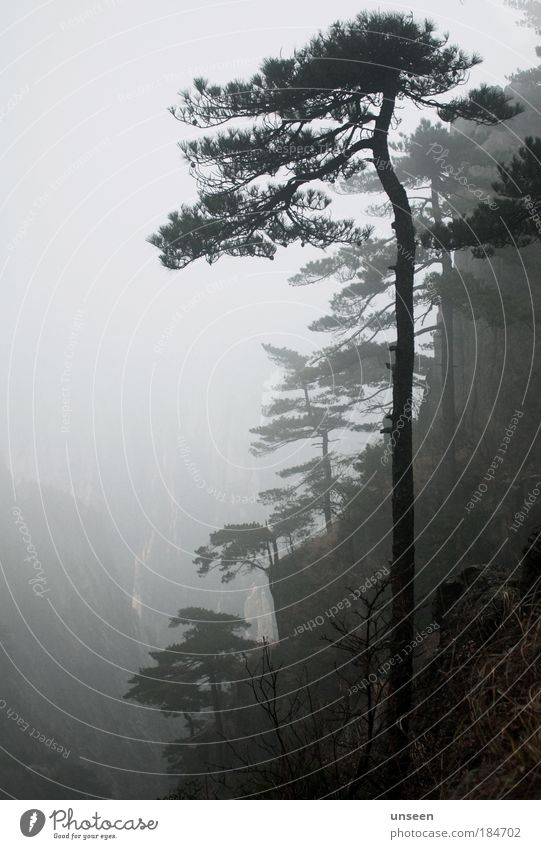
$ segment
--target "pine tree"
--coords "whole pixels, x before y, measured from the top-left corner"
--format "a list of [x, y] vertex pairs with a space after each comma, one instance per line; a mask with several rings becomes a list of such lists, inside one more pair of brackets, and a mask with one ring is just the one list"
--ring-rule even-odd
[[[389, 265], [394, 259], [393, 241], [389, 239], [370, 239], [360, 246], [342, 246], [329, 256], [306, 264], [289, 282], [295, 286], [315, 284], [332, 278], [345, 284], [330, 300], [330, 312], [312, 322], [308, 328], [314, 332], [328, 334], [333, 340], [309, 361], [319, 369], [319, 382], [321, 386], [333, 386], [357, 411], [356, 422], [349, 425], [351, 430], [374, 431], [374, 425], [367, 417], [376, 413], [379, 419], [388, 406], [389, 381], [386, 377], [386, 362], [389, 358], [389, 348], [381, 339], [388, 336], [395, 325], [393, 279]], [[415, 331], [415, 338], [435, 330], [435, 326], [425, 327], [424, 322], [428, 313], [427, 307], [432, 308], [432, 295], [427, 296], [426, 287], [422, 283], [414, 285], [415, 324], [420, 326]], [[419, 274], [435, 261], [427, 251], [417, 248], [415, 274]], [[417, 354], [413, 385], [421, 385], [428, 362], [427, 358]], [[378, 180], [365, 173], [360, 176], [367, 192], [380, 188]]]
[[[414, 221], [424, 246], [417, 246], [415, 274], [421, 278], [414, 288], [417, 292], [416, 307], [440, 305], [440, 321], [437, 326], [421, 327], [416, 333], [416, 337], [436, 329], [441, 333], [442, 415], [447, 476], [447, 485], [453, 485], [456, 479], [455, 437], [456, 421], [454, 375], [454, 305], [457, 295], [457, 282], [451, 253], [442, 223], [460, 212], [463, 216], [472, 211], [482, 197], [484, 203], [491, 204], [491, 180], [494, 168], [487, 168], [486, 155], [482, 145], [487, 138], [488, 128], [475, 125], [472, 137], [463, 132], [453, 132], [448, 126], [423, 119], [411, 135], [401, 135], [400, 141], [393, 143], [395, 171], [401, 182], [417, 195], [410, 195]], [[361, 172], [342, 184], [341, 191], [348, 193], [374, 193], [382, 191], [379, 182], [371, 172]], [[364, 267], [368, 261], [385, 277], [384, 262], [375, 263], [370, 254], [370, 241], [356, 250], [360, 259], [365, 254]], [[521, 107], [506, 108], [505, 96], [496, 95], [494, 106], [497, 114], [510, 117], [519, 112]], [[381, 216], [388, 215], [388, 204], [376, 209]], [[379, 309], [378, 318], [384, 312], [388, 315], [390, 303]], [[441, 265], [441, 272], [425, 273], [435, 265]], [[355, 269], [349, 257], [345, 266], [350, 273]], [[336, 261], [346, 253], [343, 248], [337, 252]], [[358, 275], [367, 274], [362, 265]]]
[[535, 29], [537, 33], [541, 33], [541, 2], [538, 0], [506, 0], [506, 5], [522, 12], [524, 18], [520, 21], [520, 25], [529, 26]]
[[278, 532], [271, 526], [254, 522], [242, 524], [229, 524], [211, 533], [208, 544], [198, 548], [195, 552], [194, 564], [198, 566], [198, 574], [203, 577], [211, 571], [217, 570], [222, 574], [222, 583], [228, 583], [242, 572], [260, 571], [266, 578], [273, 601], [279, 638], [283, 633], [281, 611], [286, 603], [283, 597], [283, 583], [278, 574], [280, 559], [278, 540]]
[[[490, 203], [490, 183], [486, 175], [486, 155], [481, 145], [483, 139], [478, 130], [472, 139], [462, 132], [453, 132], [446, 126], [422, 120], [413, 134], [404, 137], [398, 148], [402, 155], [397, 164], [397, 169], [406, 185], [418, 191], [424, 189], [428, 192], [427, 198], [421, 202], [422, 215], [419, 220], [420, 229], [429, 234], [435, 229], [441, 234], [443, 221], [453, 217], [459, 210], [463, 213], [473, 208], [481, 197]], [[441, 418], [445, 450], [444, 467], [447, 473], [447, 484], [452, 487], [457, 481], [455, 437], [456, 425], [454, 334], [454, 313], [455, 275], [451, 250], [447, 239], [435, 239], [432, 257], [441, 267], [440, 273], [433, 272], [424, 278], [424, 288], [440, 306], [441, 362], [442, 405]], [[431, 214], [427, 218], [427, 208]], [[510, 112], [520, 111], [516, 108]]]
[[179, 609], [178, 615], [171, 619], [169, 627], [184, 627], [183, 640], [162, 650], [149, 652], [156, 665], [143, 668], [128, 681], [132, 686], [123, 698], [135, 700], [144, 705], [156, 705], [166, 716], [183, 715], [188, 725], [192, 737], [208, 724], [207, 715], [212, 717], [217, 738], [224, 738], [223, 711], [223, 687], [243, 677], [243, 653], [251, 650], [257, 644], [243, 636], [249, 627], [249, 623], [235, 616], [195, 607]]
[[[166, 267], [179, 270], [201, 256], [214, 263], [221, 255], [274, 257], [277, 248], [298, 241], [323, 248], [335, 243], [359, 243], [368, 235], [350, 220], [334, 220], [327, 212], [329, 201], [319, 185], [352, 176], [366, 167], [369, 156], [393, 210], [397, 255], [395, 267], [395, 312], [397, 336], [393, 377], [393, 419], [397, 434], [393, 452], [393, 654], [399, 655], [413, 637], [414, 585], [414, 496], [412, 454], [412, 387], [414, 367], [413, 289], [416, 240], [408, 194], [393, 169], [388, 140], [398, 104], [405, 101], [437, 110], [444, 121], [460, 116], [492, 125], [508, 107], [504, 95], [486, 86], [464, 97], [443, 101], [443, 97], [466, 79], [468, 71], [481, 60], [448, 44], [446, 36], [437, 36], [431, 21], [419, 23], [406, 14], [362, 12], [350, 22], [334, 24], [326, 33], [320, 33], [289, 59], [268, 59], [249, 81], [234, 80], [223, 87], [199, 78], [193, 91], [183, 93], [181, 107], [171, 111], [182, 123], [214, 129], [232, 120], [245, 119], [253, 122], [249, 128], [232, 128], [180, 145], [198, 183], [198, 201], [192, 206], [183, 205], [151, 239]], [[391, 669], [390, 723], [395, 737], [393, 747], [403, 749], [408, 733], [407, 717], [412, 703], [412, 657]], [[404, 778], [408, 769], [406, 757], [396, 767]], [[263, 186], [260, 179], [271, 176], [271, 182]]]
[[491, 255], [495, 249], [512, 245], [516, 248], [524, 247], [541, 238], [541, 176], [539, 166], [541, 154], [541, 138], [528, 137], [511, 160], [498, 166], [499, 178], [493, 184], [493, 204], [481, 204], [468, 216], [457, 218], [436, 228], [432, 235], [425, 238], [425, 242], [446, 240], [451, 250], [456, 250], [471, 247], [475, 256], [481, 258]]
[[345, 414], [349, 405], [337, 398], [333, 386], [328, 392], [318, 387], [318, 370], [308, 366], [308, 357], [290, 349], [264, 345], [264, 349], [273, 363], [281, 369], [282, 379], [276, 389], [279, 393], [263, 410], [264, 416], [270, 421], [250, 430], [260, 438], [252, 443], [252, 452], [257, 456], [265, 456], [288, 444], [299, 442], [307, 444], [316, 441], [321, 451], [321, 458], [316, 461], [311, 460], [284, 470], [279, 473], [281, 477], [304, 476], [304, 487], [310, 490], [309, 501], [313, 506], [310, 513], [321, 507], [324, 516], [327, 533], [332, 529], [332, 496], [334, 480], [330, 447], [331, 434], [335, 431], [343, 431], [349, 427], [349, 421]]

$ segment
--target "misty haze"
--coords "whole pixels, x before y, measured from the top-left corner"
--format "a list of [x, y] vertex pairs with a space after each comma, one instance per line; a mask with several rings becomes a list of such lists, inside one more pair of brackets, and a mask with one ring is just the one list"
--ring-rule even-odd
[[541, 2], [525, 0], [436, 0], [429, 7], [357, 1], [299, 3], [88, 0], [21, 1], [2, 8], [2, 253], [0, 481], [0, 789], [4, 800], [538, 799], [541, 794], [541, 583], [541, 357], [539, 346], [541, 295]]

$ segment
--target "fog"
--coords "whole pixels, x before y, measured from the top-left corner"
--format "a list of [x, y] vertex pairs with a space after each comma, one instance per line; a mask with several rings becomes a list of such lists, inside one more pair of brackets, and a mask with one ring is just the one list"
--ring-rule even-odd
[[[1, 717], [4, 772], [0, 786], [6, 798], [120, 797], [153, 798], [175, 791], [162, 754], [164, 744], [186, 733], [183, 717], [165, 718], [158, 707], [123, 700], [130, 677], [149, 664], [148, 654], [171, 643], [170, 620], [180, 608], [197, 607], [254, 618], [253, 635], [276, 637], [266, 577], [256, 571], [224, 584], [218, 571], [200, 578], [193, 564], [196, 549], [208, 542], [209, 534], [229, 523], [266, 522], [268, 515], [257, 494], [280, 484], [275, 472], [310, 457], [306, 444], [293, 443], [265, 457], [254, 456], [249, 447], [280, 373], [261, 347], [265, 343], [310, 354], [329, 340], [306, 327], [327, 313], [330, 297], [342, 287], [334, 280], [307, 287], [292, 287], [287, 280], [305, 263], [324, 255], [315, 248], [296, 244], [278, 251], [274, 260], [226, 257], [211, 265], [201, 260], [178, 272], [164, 268], [148, 239], [172, 210], [196, 200], [196, 185], [176, 143], [197, 133], [166, 111], [198, 75], [217, 83], [252, 76], [267, 55], [288, 56], [318, 30], [365, 9], [412, 11], [417, 19], [428, 15], [466, 51], [479, 51], [485, 61], [471, 72], [468, 85], [506, 85], [509, 74], [535, 64], [536, 31], [516, 25], [520, 14], [497, 0], [441, 0], [425, 5], [338, 0], [334, 3], [239, 2], [83, 0], [20, 1], [1, 8], [3, 98], [0, 104], [3, 167], [0, 340], [2, 499], [2, 677], [10, 681], [2, 697], [20, 717], [70, 750], [69, 757], [36, 748], [25, 732], [10, 742], [5, 711]], [[358, 217], [387, 237], [390, 222], [374, 216], [371, 198], [332, 192], [332, 214]], [[402, 109], [400, 131], [412, 132], [421, 116], [411, 104]], [[39, 559], [48, 593], [40, 597], [27, 585]], [[374, 437], [363, 433], [355, 436], [358, 450]], [[509, 128], [509, 144], [515, 147], [518, 133]]]

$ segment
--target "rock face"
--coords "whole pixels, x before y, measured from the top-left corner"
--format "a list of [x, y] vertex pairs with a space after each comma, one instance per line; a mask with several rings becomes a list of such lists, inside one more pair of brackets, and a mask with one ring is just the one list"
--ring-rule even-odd
[[464, 418], [464, 428], [473, 433], [481, 433], [486, 425], [491, 429], [507, 424], [508, 417], [516, 409], [523, 410], [526, 403], [529, 410], [538, 411], [541, 406], [541, 400], [531, 384], [532, 374], [538, 373], [541, 355], [535, 344], [535, 333], [538, 323], [538, 314], [533, 308], [532, 299], [538, 295], [535, 291], [541, 254], [541, 245], [536, 243], [521, 249], [520, 255], [511, 248], [501, 249], [488, 259], [475, 259], [469, 250], [461, 252], [455, 256], [456, 267], [464, 277], [465, 288], [468, 283], [467, 275], [472, 275], [480, 283], [479, 296], [474, 295], [471, 307], [465, 305], [456, 311], [455, 327], [456, 393], [457, 410]]
[[[541, 350], [536, 343], [541, 327], [538, 322], [537, 274], [541, 257], [541, 243], [536, 243], [522, 250], [520, 256], [512, 249], [498, 251], [490, 261], [474, 259], [468, 251], [457, 257], [456, 264], [459, 271], [473, 274], [490, 296], [491, 302], [499, 301], [499, 308], [493, 311], [490, 321], [480, 317], [473, 320], [464, 310], [456, 312], [455, 329], [457, 418], [460, 422], [458, 458], [463, 469], [469, 462], [480, 470], [477, 489], [486, 490], [483, 495], [500, 525], [500, 536], [507, 536], [515, 518], [529, 492], [541, 479], [541, 443], [539, 436], [541, 417], [541, 397], [534, 378], [541, 370]], [[541, 505], [534, 497], [527, 523], [529, 527], [541, 518]], [[524, 534], [518, 534], [517, 553], [524, 538]], [[517, 311], [518, 302], [532, 306]]]
[[259, 641], [273, 642], [278, 636], [275, 618], [269, 590], [263, 586], [254, 584], [246, 599], [244, 606], [244, 619], [251, 624], [250, 638]]
[[[501, 541], [507, 537], [517, 511], [541, 477], [541, 444], [538, 431], [541, 420], [541, 397], [534, 378], [541, 365], [541, 351], [537, 342], [540, 330], [539, 266], [541, 259], [541, 241], [525, 247], [500, 249], [485, 259], [476, 259], [470, 249], [455, 253], [454, 264], [460, 278], [454, 308], [453, 337], [456, 420], [458, 427], [456, 442], [457, 465], [461, 480], [454, 496], [464, 519], [472, 525], [481, 514], [490, 515], [490, 532]], [[496, 164], [508, 162], [527, 136], [541, 136], [541, 69], [535, 68], [512, 76], [508, 94], [525, 107], [525, 111], [502, 126], [487, 129], [462, 121], [455, 122], [454, 132], [473, 139], [478, 150], [485, 153], [485, 165], [472, 167], [469, 181], [491, 192], [491, 184], [498, 176]], [[432, 476], [445, 448], [435, 431], [441, 434], [442, 352], [442, 332], [434, 334], [435, 360], [429, 376], [430, 394], [424, 405], [419, 423], [420, 439], [428, 434], [428, 443], [417, 465], [420, 486]], [[510, 535], [509, 555], [504, 551], [504, 561], [514, 566], [531, 527], [541, 520], [541, 508], [538, 503], [530, 506], [527, 521], [519, 522]], [[485, 473], [489, 476], [487, 492], [471, 513], [465, 513], [461, 502], [467, 503], [471, 494], [484, 480]], [[459, 191], [455, 200], [457, 214], [471, 212], [472, 197]], [[512, 418], [517, 413], [519, 422], [508, 441], [504, 442]], [[505, 450], [500, 453], [496, 474], [492, 474], [490, 467], [503, 441]], [[469, 562], [485, 560], [485, 555], [472, 554]], [[456, 167], [467, 163], [453, 162]]]
[[[455, 540], [454, 550], [448, 543], [437, 559], [442, 562], [442, 573], [431, 577], [432, 586], [469, 564], [492, 561], [499, 563], [517, 578], [522, 549], [532, 528], [541, 523], [541, 398], [535, 377], [541, 371], [541, 348], [536, 342], [541, 331], [537, 278], [541, 257], [541, 241], [521, 250], [520, 258], [513, 249], [498, 250], [490, 259], [476, 259], [469, 250], [455, 254], [455, 266], [463, 280], [464, 296], [454, 307], [455, 404], [457, 432], [455, 441], [458, 481], [446, 480], [441, 459], [447, 448], [442, 436], [442, 385], [440, 333], [435, 333], [435, 360], [428, 378], [429, 390], [420, 413], [416, 437], [419, 448], [416, 464], [416, 487], [419, 494], [417, 516], [419, 533], [418, 560], [421, 567], [449, 535]], [[434, 504], [444, 504], [437, 527], [433, 524]], [[419, 577], [428, 592], [429, 577], [426, 569]]]

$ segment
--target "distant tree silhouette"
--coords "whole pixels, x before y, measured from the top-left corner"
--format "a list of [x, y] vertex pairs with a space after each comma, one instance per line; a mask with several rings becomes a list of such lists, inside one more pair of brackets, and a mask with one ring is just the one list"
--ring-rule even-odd
[[[282, 379], [276, 389], [278, 393], [263, 410], [267, 423], [251, 429], [251, 433], [259, 438], [252, 443], [252, 452], [257, 456], [264, 456], [288, 444], [317, 440], [321, 449], [321, 457], [315, 460], [310, 460], [279, 472], [280, 477], [302, 476], [309, 497], [307, 503], [311, 513], [322, 509], [328, 533], [332, 526], [332, 494], [335, 482], [333, 473], [332, 456], [329, 446], [331, 435], [334, 431], [345, 431], [350, 424], [345, 414], [349, 406], [338, 395], [334, 386], [329, 392], [318, 387], [318, 371], [308, 366], [308, 357], [290, 349], [264, 345], [264, 349], [274, 364], [281, 368]], [[301, 516], [306, 512], [299, 507]]]
[[523, 13], [523, 18], [520, 23], [525, 26], [529, 26], [535, 29], [536, 33], [541, 33], [541, 2], [538, 0], [506, 0], [506, 5], [507, 5]]
[[495, 208], [481, 203], [469, 216], [457, 218], [435, 230], [434, 238], [447, 240], [451, 249], [472, 247], [475, 255], [480, 258], [490, 255], [494, 249], [512, 245], [519, 248], [541, 239], [541, 138], [528, 137], [509, 162], [498, 165], [499, 177], [492, 185], [494, 194]]
[[183, 640], [162, 650], [149, 652], [156, 665], [143, 668], [129, 682], [132, 686], [124, 697], [146, 705], [155, 705], [167, 716], [182, 714], [187, 722], [191, 737], [207, 724], [211, 716], [218, 737], [224, 737], [223, 710], [223, 688], [241, 677], [244, 664], [243, 653], [251, 650], [257, 644], [243, 636], [250, 624], [236, 616], [196, 607], [180, 609], [177, 616], [171, 619], [169, 627], [185, 627]]

